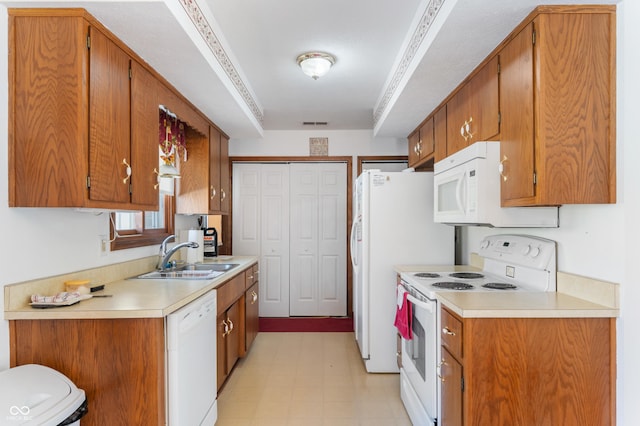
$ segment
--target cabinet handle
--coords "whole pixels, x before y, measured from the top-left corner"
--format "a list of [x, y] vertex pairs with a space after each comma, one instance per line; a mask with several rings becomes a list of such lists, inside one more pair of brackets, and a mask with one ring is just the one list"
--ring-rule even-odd
[[[442, 333], [448, 335], [454, 336], [457, 334], [446, 327], [445, 326], [442, 330]], [[443, 362], [444, 364], [444, 361]]]
[[131, 166], [127, 163], [126, 158], [122, 160], [122, 162], [126, 167], [125, 171], [126, 173], [126, 177], [122, 179], [122, 180], [125, 185], [130, 178], [132, 173], [132, 171]]
[[160, 181], [159, 172], [156, 167], [155, 169], [154, 167], [153, 171], [156, 175], [156, 184], [153, 186], [154, 190], [158, 189]]
[[226, 191], [225, 193], [224, 189], [221, 188], [221, 201], [224, 201], [226, 197]]
[[234, 325], [232, 321], [228, 318], [227, 319], [227, 320], [229, 324], [229, 330], [228, 334], [231, 334], [232, 330], [233, 332], [234, 326]]
[[473, 120], [473, 119], [471, 116], [467, 122], [465, 122], [465, 130], [467, 135], [469, 139], [472, 139], [473, 137], [473, 133], [470, 131], [471, 127], [470, 127]]
[[252, 294], [252, 299], [251, 304], [255, 304], [257, 302], [258, 296], [256, 292], [254, 291], [252, 291], [251, 296]]
[[212, 186], [210, 186], [211, 193], [210, 198], [213, 199], [216, 195], [216, 189]]
[[227, 323], [225, 320], [222, 320], [222, 324], [224, 325], [224, 331], [222, 336], [225, 337], [230, 333], [228, 324]]
[[508, 161], [508, 159], [506, 155], [504, 155], [502, 160], [501, 160], [499, 165], [498, 168], [499, 173], [503, 180], [504, 181], [506, 182], [508, 178], [508, 176], [504, 174], [505, 169], [504, 164], [504, 163]]
[[438, 366], [440, 370], [437, 374], [441, 381], [441, 382], [445, 382], [445, 377], [442, 375], [441, 370], [440, 368], [443, 366], [447, 366], [448, 364], [444, 361], [446, 360], [442, 359]]

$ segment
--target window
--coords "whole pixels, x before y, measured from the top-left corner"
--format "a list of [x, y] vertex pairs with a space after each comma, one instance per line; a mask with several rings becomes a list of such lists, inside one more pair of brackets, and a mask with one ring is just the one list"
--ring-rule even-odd
[[110, 229], [111, 251], [117, 250], [159, 244], [168, 236], [174, 233], [174, 215], [175, 209], [173, 196], [161, 194], [159, 202], [159, 210], [147, 212], [117, 212], [111, 213]]

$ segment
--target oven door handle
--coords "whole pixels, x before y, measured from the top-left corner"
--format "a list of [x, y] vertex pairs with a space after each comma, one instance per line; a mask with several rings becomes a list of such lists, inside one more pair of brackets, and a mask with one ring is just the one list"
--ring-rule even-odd
[[424, 309], [433, 314], [435, 306], [435, 302], [431, 303], [421, 301], [421, 300], [417, 299], [409, 294], [407, 294], [407, 300], [417, 307]]

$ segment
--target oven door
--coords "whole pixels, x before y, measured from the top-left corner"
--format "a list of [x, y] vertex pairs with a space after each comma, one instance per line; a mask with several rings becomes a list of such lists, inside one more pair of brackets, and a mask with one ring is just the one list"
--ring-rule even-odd
[[[413, 340], [403, 340], [402, 359], [403, 380], [407, 381], [412, 391], [412, 397], [407, 398], [403, 394], [403, 401], [414, 424], [435, 424], [437, 413], [437, 351], [437, 302], [426, 297], [421, 300], [413, 296], [407, 296], [408, 301], [412, 304], [412, 320]], [[414, 402], [413, 407], [409, 407], [416, 398], [419, 400], [419, 405]]]

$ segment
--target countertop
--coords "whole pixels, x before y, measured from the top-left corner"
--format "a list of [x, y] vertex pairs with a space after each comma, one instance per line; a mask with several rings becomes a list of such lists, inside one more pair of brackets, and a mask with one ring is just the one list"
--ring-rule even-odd
[[[526, 292], [507, 293], [495, 292], [481, 292], [467, 293], [463, 291], [451, 292], [436, 292], [436, 297], [443, 305], [463, 318], [587, 318], [618, 317], [618, 284], [600, 281], [558, 271], [557, 278], [557, 291], [536, 293]], [[397, 265], [394, 270], [400, 274], [419, 272], [434, 272], [446, 270], [467, 271], [480, 271], [482, 267], [474, 266], [481, 260], [472, 258], [473, 265], [444, 266], [436, 265]]]
[[5, 292], [5, 298], [11, 297], [11, 289], [20, 301], [11, 303], [6, 300], [4, 317], [8, 320], [31, 319], [107, 319], [130, 318], [159, 318], [168, 315], [241, 273], [257, 261], [257, 257], [249, 256], [227, 256], [210, 263], [238, 263], [237, 267], [212, 280], [158, 279], [145, 279], [125, 278], [106, 283], [104, 290], [94, 293], [99, 294], [111, 295], [111, 297], [93, 297], [70, 306], [42, 309], [32, 308], [29, 304], [29, 298], [25, 296], [25, 289], [19, 286], [27, 286], [31, 283], [17, 284]]

